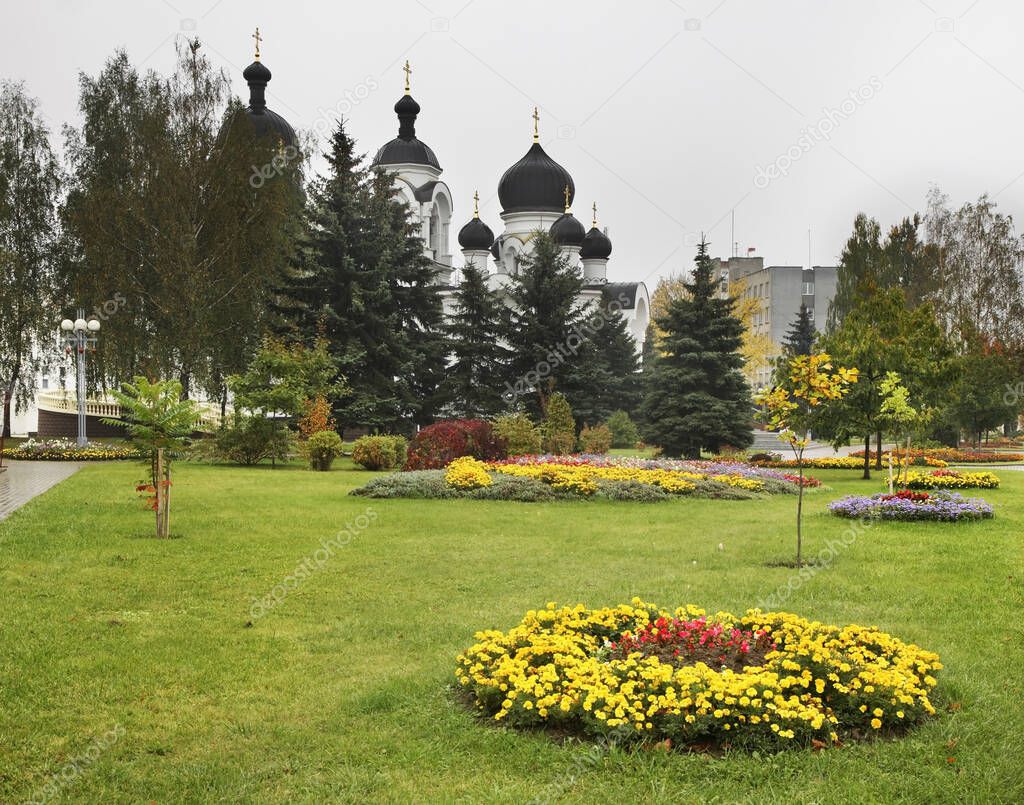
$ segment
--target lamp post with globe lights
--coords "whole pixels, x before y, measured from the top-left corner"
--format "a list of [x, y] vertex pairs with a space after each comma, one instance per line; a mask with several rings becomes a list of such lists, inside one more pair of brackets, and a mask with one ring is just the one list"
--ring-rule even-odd
[[59, 326], [64, 334], [64, 342], [67, 354], [75, 351], [77, 362], [77, 390], [78, 418], [77, 445], [84, 448], [87, 444], [86, 427], [86, 389], [85, 356], [86, 349], [95, 350], [100, 323], [98, 319], [91, 319], [87, 321], [84, 317], [84, 310], [79, 308], [76, 320], [64, 319]]

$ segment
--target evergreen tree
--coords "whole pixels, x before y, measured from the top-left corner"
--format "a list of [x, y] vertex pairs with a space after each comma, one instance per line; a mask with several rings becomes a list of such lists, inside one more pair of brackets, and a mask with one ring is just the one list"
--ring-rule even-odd
[[545, 419], [542, 425], [543, 441], [543, 449], [548, 453], [556, 455], [565, 455], [573, 452], [576, 444], [576, 427], [572, 409], [566, 397], [559, 392], [554, 392], [548, 399], [547, 411]]
[[585, 317], [587, 305], [578, 301], [583, 283], [581, 272], [562, 256], [560, 248], [545, 231], [537, 231], [533, 237], [533, 254], [524, 257], [518, 273], [512, 276], [508, 289], [508, 303], [503, 324], [504, 338], [510, 348], [512, 356], [503, 397], [508, 405], [523, 400], [532, 413], [541, 414], [546, 411], [547, 399], [555, 389], [562, 387], [586, 338], [580, 329]]
[[735, 299], [720, 297], [718, 285], [713, 275], [707, 242], [702, 240], [697, 253], [693, 281], [686, 286], [689, 294], [672, 300], [666, 314], [658, 320], [657, 327], [663, 334], [648, 382], [647, 394], [642, 406], [645, 422], [644, 433], [647, 440], [661, 446], [668, 455], [698, 458], [703, 447], [717, 453], [723, 446], [745, 447], [752, 442], [752, 403], [748, 384], [742, 373], [743, 324], [733, 314]]
[[811, 355], [817, 331], [806, 306], [801, 304], [797, 318], [791, 325], [784, 338], [782, 345], [783, 354], [790, 358], [799, 355]]
[[854, 221], [854, 229], [841, 254], [837, 274], [837, 288], [828, 312], [828, 331], [834, 330], [856, 303], [861, 285], [866, 282], [884, 286], [883, 277], [884, 254], [881, 242], [881, 231], [878, 222], [859, 212]]
[[606, 293], [599, 308], [591, 311], [581, 330], [587, 339], [581, 346], [571, 365], [565, 381], [565, 392], [571, 403], [579, 424], [596, 424], [604, 421], [618, 409], [635, 410], [641, 399], [640, 361], [636, 341], [629, 329], [629, 324], [621, 312], [622, 300], [613, 299]]
[[445, 328], [453, 360], [447, 369], [443, 390], [448, 406], [455, 415], [470, 418], [494, 416], [506, 408], [501, 391], [509, 353], [501, 342], [502, 305], [487, 286], [487, 278], [483, 272], [471, 264], [463, 268], [462, 279], [454, 293], [452, 311]]
[[342, 122], [338, 123], [326, 155], [329, 171], [311, 185], [307, 232], [288, 293], [293, 314], [301, 332], [322, 334], [349, 387], [333, 404], [341, 426], [386, 430], [409, 430], [413, 422], [429, 421], [433, 414], [444, 366], [445, 348], [440, 334], [442, 311], [430, 261], [423, 256], [422, 245], [408, 219], [408, 209], [392, 195], [389, 178], [381, 171], [370, 174]]

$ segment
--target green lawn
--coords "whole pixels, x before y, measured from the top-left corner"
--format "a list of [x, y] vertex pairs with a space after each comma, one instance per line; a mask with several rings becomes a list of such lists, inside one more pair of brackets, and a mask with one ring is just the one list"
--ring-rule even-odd
[[[1005, 471], [1003, 489], [982, 493], [998, 507], [995, 521], [963, 525], [893, 524], [872, 526], [828, 568], [794, 591], [786, 608], [817, 620], [871, 623], [942, 654], [941, 716], [905, 737], [820, 752], [791, 750], [769, 757], [625, 751], [595, 757], [582, 746], [483, 725], [451, 699], [453, 658], [481, 627], [509, 628], [526, 610], [553, 600], [603, 606], [638, 596], [670, 607], [689, 602], [741, 612], [791, 579], [793, 571], [765, 564], [791, 555], [795, 498], [726, 502], [699, 500], [656, 504], [366, 500], [345, 494], [371, 475], [344, 467], [330, 473], [178, 465], [170, 541], [155, 541], [150, 517], [135, 500], [136, 464], [92, 465], [0, 524], [0, 568], [4, 601], [0, 647], [0, 801], [24, 801], [73, 760], [60, 791], [65, 801], [396, 801], [736, 802], [1015, 802], [1024, 798], [1024, 690], [1021, 616], [1024, 473]], [[251, 622], [249, 606], [370, 507], [377, 517], [266, 615]], [[842, 493], [878, 490], [845, 471], [814, 473], [835, 488], [808, 496], [806, 528], [811, 553], [850, 525], [825, 514], [826, 502]]]

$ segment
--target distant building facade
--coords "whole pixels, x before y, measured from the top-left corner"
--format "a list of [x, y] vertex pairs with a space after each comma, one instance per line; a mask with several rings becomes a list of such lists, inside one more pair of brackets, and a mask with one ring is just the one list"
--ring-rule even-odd
[[[741, 281], [744, 286], [743, 297], [758, 299], [760, 304], [749, 324], [754, 334], [768, 336], [773, 346], [772, 359], [781, 353], [781, 345], [787, 332], [798, 315], [801, 304], [807, 308], [818, 330], [824, 329], [829, 307], [836, 292], [838, 267], [832, 266], [764, 266], [764, 257], [745, 257], [715, 258], [712, 262], [715, 275], [719, 280], [723, 296], [727, 294], [730, 285]], [[758, 371], [757, 385], [767, 385], [771, 378], [771, 368]]]

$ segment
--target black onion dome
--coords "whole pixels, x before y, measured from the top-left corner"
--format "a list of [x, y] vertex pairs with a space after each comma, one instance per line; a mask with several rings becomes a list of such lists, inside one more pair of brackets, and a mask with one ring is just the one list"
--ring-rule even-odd
[[608, 236], [595, 226], [590, 229], [583, 240], [580, 253], [582, 258], [586, 259], [591, 258], [607, 259], [610, 255], [612, 251], [612, 244]]
[[489, 250], [495, 241], [493, 231], [479, 217], [475, 217], [460, 229], [458, 236], [458, 242], [463, 249], [472, 250]]
[[373, 160], [373, 165], [401, 164], [405, 163], [429, 165], [440, 171], [441, 167], [432, 149], [415, 137], [415, 121], [422, 107], [407, 93], [395, 104], [394, 108], [400, 123], [398, 137], [390, 141], [379, 149]]
[[258, 137], [270, 135], [286, 145], [295, 146], [297, 139], [294, 130], [284, 118], [267, 107], [265, 95], [266, 87], [272, 76], [271, 71], [259, 61], [254, 61], [242, 73], [250, 88], [250, 98], [245, 113], [252, 124]]
[[571, 212], [566, 212], [551, 225], [549, 232], [556, 244], [563, 246], [582, 246], [586, 233], [584, 226], [575, 218]]
[[567, 170], [548, 156], [540, 144], [535, 142], [523, 158], [506, 170], [499, 183], [498, 193], [503, 212], [536, 211], [562, 212], [566, 207], [565, 188], [569, 187], [569, 204], [571, 205], [575, 190], [573, 181]]

